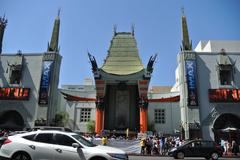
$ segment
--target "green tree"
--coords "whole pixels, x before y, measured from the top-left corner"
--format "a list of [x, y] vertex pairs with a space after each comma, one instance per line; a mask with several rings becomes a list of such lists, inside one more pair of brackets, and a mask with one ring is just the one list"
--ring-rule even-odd
[[90, 133], [94, 133], [95, 131], [95, 121], [91, 120], [92, 121], [88, 121], [86, 125], [88, 133], [89, 132]]
[[58, 126], [64, 126], [68, 123], [69, 119], [69, 114], [66, 112], [59, 112], [55, 115], [55, 119], [54, 122], [55, 120], [55, 125]]

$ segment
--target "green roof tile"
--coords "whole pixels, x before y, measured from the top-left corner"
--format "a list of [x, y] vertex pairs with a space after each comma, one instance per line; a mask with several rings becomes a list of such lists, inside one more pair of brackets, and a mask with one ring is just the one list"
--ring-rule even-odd
[[124, 75], [133, 74], [138, 72], [144, 69], [144, 67], [139, 56], [137, 45], [135, 38], [131, 33], [121, 32], [120, 33], [116, 33], [111, 42], [105, 62], [101, 68], [104, 71], [111, 74], [120, 75]]

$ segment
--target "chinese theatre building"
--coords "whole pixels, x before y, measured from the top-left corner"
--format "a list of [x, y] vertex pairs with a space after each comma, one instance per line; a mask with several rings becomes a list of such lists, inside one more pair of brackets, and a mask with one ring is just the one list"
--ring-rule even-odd
[[43, 53], [22, 53], [20, 50], [15, 54], [2, 53], [2, 43], [4, 30], [7, 24], [7, 20], [4, 18], [0, 18], [0, 81], [0, 129], [18, 130], [26, 128], [33, 127], [36, 123], [41, 124], [45, 124], [50, 123], [54, 117], [56, 110], [56, 106], [57, 101], [56, 96], [58, 88], [59, 75], [61, 60], [61, 56], [59, 53], [58, 42], [60, 22], [59, 16], [55, 20], [53, 32], [50, 44], [49, 43], [47, 52]]
[[95, 132], [99, 133], [103, 130], [115, 130], [119, 131], [129, 129], [129, 131], [140, 131], [142, 132], [147, 131], [147, 125], [148, 103], [147, 99], [148, 87], [153, 69], [153, 64], [156, 58], [156, 55], [151, 57], [149, 60], [147, 68], [144, 67], [139, 56], [137, 45], [134, 35], [134, 30], [131, 32], [118, 32], [114, 31], [114, 35], [110, 45], [107, 56], [102, 67], [99, 68], [93, 55], [88, 54], [92, 65], [92, 70], [94, 75], [96, 90], [96, 115]]

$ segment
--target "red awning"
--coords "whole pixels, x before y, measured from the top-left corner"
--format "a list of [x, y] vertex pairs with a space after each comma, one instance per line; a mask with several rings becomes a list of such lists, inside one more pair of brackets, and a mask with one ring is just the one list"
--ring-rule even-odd
[[[62, 92], [61, 92], [66, 100], [71, 101], [75, 101], [90, 102], [88, 101], [95, 102], [96, 100], [96, 98], [89, 98], [77, 96], [72, 95]], [[148, 99], [148, 102], [154, 102], [152, 103], [157, 102], [178, 102], [180, 101], [180, 97], [179, 95], [177, 96], [164, 98], [156, 99]]]
[[76, 96], [72, 95], [62, 92], [61, 92], [66, 100], [71, 101], [78, 101], [89, 102], [90, 101], [95, 102], [96, 100], [96, 98], [89, 98]]
[[148, 99], [148, 102], [179, 102], [180, 100], [180, 96], [179, 95], [177, 96], [164, 98], [156, 99]]

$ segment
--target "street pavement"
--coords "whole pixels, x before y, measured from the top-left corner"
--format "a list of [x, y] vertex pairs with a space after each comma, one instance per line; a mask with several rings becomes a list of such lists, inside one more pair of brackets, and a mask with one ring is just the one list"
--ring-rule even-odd
[[[129, 160], [174, 160], [174, 158], [170, 157], [163, 156], [159, 157], [157, 156], [129, 156]], [[199, 158], [201, 157], [197, 158], [199, 157], [195, 158], [197, 157], [187, 157], [183, 159], [190, 160], [203, 160], [206, 158]], [[234, 158], [230, 157], [232, 158], [228, 157], [230, 158], [219, 158], [219, 160], [239, 160], [239, 156], [238, 158]]]

